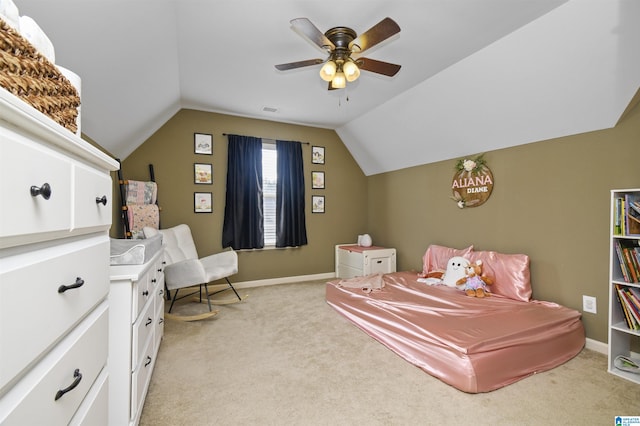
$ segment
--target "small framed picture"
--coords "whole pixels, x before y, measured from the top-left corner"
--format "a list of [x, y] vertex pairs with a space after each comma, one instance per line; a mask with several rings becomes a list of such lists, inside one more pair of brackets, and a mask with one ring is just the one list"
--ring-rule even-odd
[[315, 164], [325, 164], [325, 148], [320, 146], [312, 146], [312, 163]]
[[204, 163], [194, 163], [194, 184], [212, 184], [213, 182], [212, 173], [213, 169], [212, 168], [212, 164]]
[[203, 154], [212, 155], [212, 134], [194, 133], [194, 152], [197, 154]]
[[314, 195], [313, 197], [312, 195], [312, 213], [325, 213], [325, 197], [323, 196], [318, 196]]
[[312, 176], [312, 189], [325, 189], [325, 173], [321, 171], [313, 171], [311, 172]]
[[212, 192], [194, 192], [194, 213], [212, 213], [213, 209], [212, 202]]

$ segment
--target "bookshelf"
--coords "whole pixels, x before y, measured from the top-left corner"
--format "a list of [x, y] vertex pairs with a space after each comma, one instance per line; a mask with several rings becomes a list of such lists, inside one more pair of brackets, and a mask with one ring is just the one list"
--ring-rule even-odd
[[640, 355], [633, 349], [640, 347], [640, 289], [640, 233], [640, 212], [635, 211], [633, 203], [637, 202], [640, 207], [640, 189], [611, 190], [610, 237], [609, 288], [608, 371], [613, 374], [634, 382], [640, 384], [640, 374], [619, 370], [614, 365], [615, 358], [620, 355], [630, 357], [640, 363]]

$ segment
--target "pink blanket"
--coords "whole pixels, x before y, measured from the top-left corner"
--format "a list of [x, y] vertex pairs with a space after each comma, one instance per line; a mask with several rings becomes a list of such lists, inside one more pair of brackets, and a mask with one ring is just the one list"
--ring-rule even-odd
[[497, 295], [485, 298], [473, 298], [454, 288], [443, 286], [429, 286], [417, 281], [416, 272], [399, 272], [383, 276], [384, 286], [380, 291], [366, 292], [359, 288], [351, 288], [339, 285], [337, 280], [326, 284], [326, 302], [365, 332], [405, 359], [432, 375], [461, 390], [472, 393], [492, 391], [538, 372], [548, 370], [565, 362], [579, 353], [586, 341], [579, 312], [554, 303], [539, 301], [518, 301]]

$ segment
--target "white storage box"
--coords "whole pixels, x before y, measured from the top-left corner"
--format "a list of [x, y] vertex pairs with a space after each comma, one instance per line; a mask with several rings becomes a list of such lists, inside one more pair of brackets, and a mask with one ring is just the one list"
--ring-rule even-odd
[[336, 277], [345, 279], [379, 273], [387, 273], [396, 272], [396, 250], [393, 248], [387, 248], [375, 246], [368, 247], [364, 247], [353, 244], [343, 244], [335, 246], [335, 257]]

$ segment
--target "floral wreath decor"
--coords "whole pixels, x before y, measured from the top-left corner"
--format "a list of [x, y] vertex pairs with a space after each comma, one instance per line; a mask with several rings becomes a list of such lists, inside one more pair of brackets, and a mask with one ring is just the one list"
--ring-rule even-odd
[[467, 158], [458, 160], [454, 167], [456, 171], [452, 183], [452, 188], [453, 194], [450, 198], [457, 202], [458, 208], [475, 207], [482, 205], [489, 197], [493, 188], [493, 177], [484, 157], [484, 153], [472, 159]]

